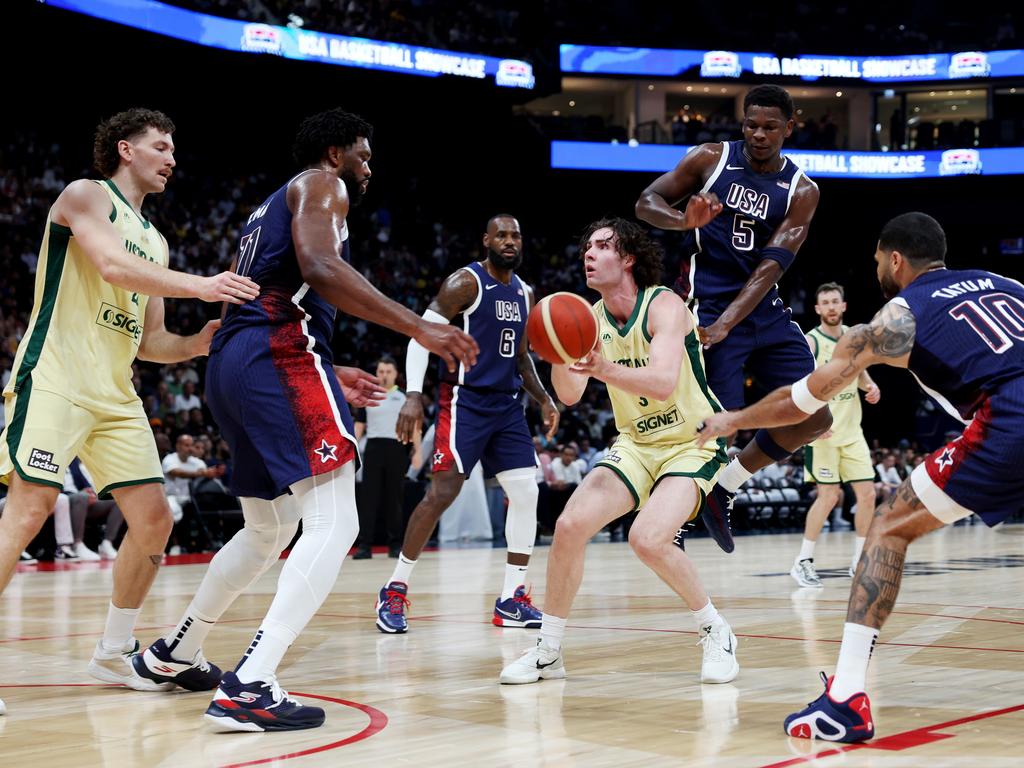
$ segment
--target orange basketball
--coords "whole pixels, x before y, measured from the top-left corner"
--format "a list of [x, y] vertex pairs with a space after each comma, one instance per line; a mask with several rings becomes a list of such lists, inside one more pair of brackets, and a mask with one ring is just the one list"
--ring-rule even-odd
[[527, 336], [532, 349], [544, 360], [553, 364], [570, 364], [583, 357], [594, 348], [597, 340], [598, 328], [596, 318], [589, 303], [577, 295], [565, 292], [557, 292], [540, 300], [530, 312], [527, 323]]

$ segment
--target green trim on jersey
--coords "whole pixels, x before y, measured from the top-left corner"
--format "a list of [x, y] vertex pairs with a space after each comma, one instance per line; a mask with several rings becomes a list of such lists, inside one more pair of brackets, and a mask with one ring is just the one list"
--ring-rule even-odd
[[652, 337], [648, 330], [648, 317], [651, 304], [660, 293], [671, 290], [669, 288], [662, 286], [658, 286], [654, 290], [645, 308], [641, 328], [643, 335], [647, 342], [651, 341]]
[[49, 235], [43, 291], [39, 309], [32, 332], [28, 340], [26, 351], [16, 375], [15, 392], [20, 392], [31, 373], [38, 363], [51, 320], [64, 269], [66, 255], [71, 233], [70, 229], [51, 222]]
[[695, 328], [685, 337], [685, 348], [690, 361], [691, 370], [703, 394], [715, 413], [721, 412], [723, 409], [708, 389], [707, 382], [701, 359], [699, 342]]
[[[142, 217], [127, 200], [123, 194], [113, 181], [112, 179], [105, 179], [104, 181], [116, 195], [136, 216], [142, 224], [144, 228], [148, 229], [151, 225], [149, 221]], [[111, 221], [114, 221], [116, 217], [116, 210], [112, 215]]]
[[620, 328], [618, 322], [610, 312], [605, 304], [603, 306], [606, 317], [614, 329], [616, 329], [620, 337], [625, 337], [631, 330], [639, 314], [640, 307], [642, 306], [646, 289], [639, 289], [634, 307], [630, 316], [626, 321], [624, 326]]
[[814, 348], [813, 355], [817, 362], [817, 357], [820, 351], [820, 346], [816, 337], [817, 336], [812, 335], [814, 328], [808, 334], [808, 338], [814, 343]]
[[164, 477], [154, 477], [135, 480], [113, 483], [104, 487], [97, 495], [98, 499], [105, 500], [112, 498], [110, 491], [120, 488], [139, 485], [157, 483], [162, 484], [166, 483]]
[[812, 333], [816, 333], [829, 340], [835, 343], [839, 343], [840, 339], [829, 335], [820, 330], [820, 326], [816, 326], [809, 331]]

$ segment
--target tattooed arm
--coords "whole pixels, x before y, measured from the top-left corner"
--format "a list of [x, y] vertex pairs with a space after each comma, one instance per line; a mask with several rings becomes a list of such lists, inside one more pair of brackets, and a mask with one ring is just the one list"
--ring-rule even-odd
[[[853, 381], [870, 365], [883, 364], [899, 367], [907, 367], [915, 336], [916, 323], [910, 309], [890, 301], [880, 310], [869, 324], [858, 325], [843, 334], [830, 362], [813, 371], [806, 383], [812, 396], [825, 402]], [[704, 442], [737, 430], [780, 426], [799, 423], [809, 416], [794, 403], [791, 394], [792, 387], [786, 386], [776, 390], [758, 402], [740, 411], [719, 413], [707, 419], [704, 427], [699, 433], [699, 440]]]

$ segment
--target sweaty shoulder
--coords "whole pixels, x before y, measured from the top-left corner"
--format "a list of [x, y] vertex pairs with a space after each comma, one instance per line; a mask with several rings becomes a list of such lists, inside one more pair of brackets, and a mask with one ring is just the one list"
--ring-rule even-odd
[[724, 146], [721, 142], [716, 142], [712, 143], [706, 143], [698, 145], [685, 156], [679, 164], [685, 163], [692, 168], [702, 168], [706, 166], [709, 170], [715, 167], [721, 158]]
[[666, 288], [657, 293], [650, 301], [648, 308], [648, 320], [647, 329], [651, 335], [661, 329], [670, 329], [678, 324], [682, 324], [680, 330], [685, 334], [689, 333], [693, 326], [691, 313], [680, 296], [671, 289]]
[[51, 220], [62, 226], [70, 226], [68, 216], [82, 213], [108, 216], [113, 209], [113, 204], [107, 194], [96, 181], [87, 179], [79, 179], [69, 184], [60, 194], [51, 209]]
[[295, 213], [299, 207], [310, 204], [327, 207], [332, 206], [340, 200], [347, 201], [348, 197], [344, 184], [336, 174], [325, 170], [313, 169], [300, 174], [289, 182], [286, 198], [290, 210]]

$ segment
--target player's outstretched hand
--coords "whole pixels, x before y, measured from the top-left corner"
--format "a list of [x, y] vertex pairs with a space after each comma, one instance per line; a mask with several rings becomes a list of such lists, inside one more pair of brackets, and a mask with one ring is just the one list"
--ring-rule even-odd
[[716, 323], [708, 327], [698, 326], [698, 335], [704, 350], [724, 340], [728, 335], [729, 331]]
[[465, 365], [467, 370], [475, 365], [479, 349], [475, 340], [467, 334], [451, 325], [423, 321], [415, 338], [418, 343], [441, 358], [445, 363], [449, 371], [454, 373], [460, 362]]
[[733, 414], [727, 411], [723, 411], [712, 415], [706, 418], [698, 427], [696, 435], [696, 440], [698, 447], [702, 447], [707, 443], [721, 436], [729, 435], [736, 431], [736, 427], [732, 426]]
[[407, 444], [413, 441], [414, 434], [421, 429], [423, 420], [422, 394], [417, 392], [409, 392], [405, 402], [400, 410], [399, 416], [396, 426], [396, 435], [400, 443]]
[[879, 387], [873, 382], [867, 389], [865, 393], [865, 400], [870, 404], [877, 404], [880, 400], [881, 395]]
[[698, 228], [706, 225], [720, 213], [723, 207], [716, 194], [712, 193], [695, 193], [690, 197], [684, 212], [684, 225], [686, 229]]
[[259, 293], [259, 285], [248, 278], [230, 271], [226, 271], [213, 276], [200, 278], [200, 288], [196, 298], [209, 302], [220, 302], [224, 301], [235, 304], [241, 304], [256, 298]]
[[213, 320], [206, 323], [200, 332], [193, 337], [194, 341], [194, 346], [192, 352], [192, 357], [197, 357], [209, 355], [209, 348], [216, 331], [221, 327], [221, 320]]
[[344, 366], [334, 366], [334, 370], [340, 384], [347, 404], [357, 407], [376, 407], [385, 399], [387, 392], [381, 385], [377, 377], [359, 368]]

